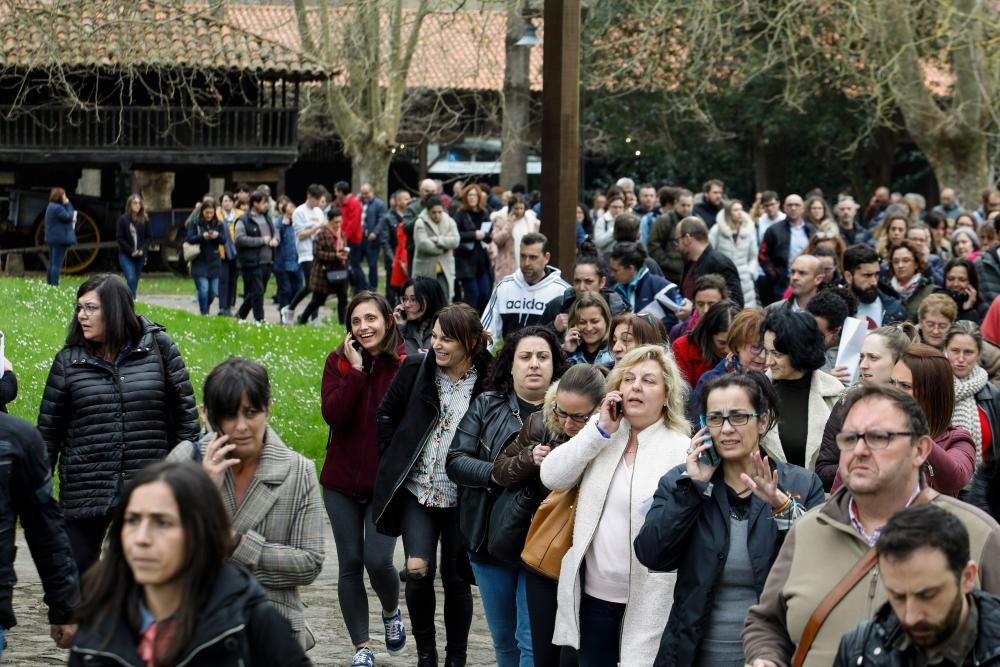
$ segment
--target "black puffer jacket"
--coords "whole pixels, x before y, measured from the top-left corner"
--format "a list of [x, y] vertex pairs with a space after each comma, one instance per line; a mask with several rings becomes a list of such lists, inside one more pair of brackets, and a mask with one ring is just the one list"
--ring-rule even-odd
[[[863, 623], [845, 635], [841, 641], [834, 667], [904, 667], [911, 662], [893, 646], [899, 637], [901, 631], [898, 620], [889, 603], [885, 603], [876, 613], [873, 619]], [[995, 667], [1000, 664], [1000, 598], [976, 589], [971, 592], [971, 600], [977, 605], [979, 616], [977, 639], [971, 655], [967, 657], [966, 664], [973, 664], [979, 667]]]
[[[38, 425], [47, 446], [50, 465], [59, 466], [61, 503], [67, 520], [101, 516], [109, 510], [127, 480], [144, 466], [163, 459], [179, 441], [197, 439], [199, 430], [192, 385], [178, 349], [160, 326], [140, 316], [143, 332], [138, 342], [113, 363], [100, 359], [81, 346], [65, 347], [56, 355], [47, 380], [41, 403]], [[154, 347], [154, 336], [159, 346], [159, 354]]]
[[[386, 535], [398, 536], [402, 533], [401, 516], [398, 507], [398, 494], [423, 450], [423, 446], [432, 427], [437, 425], [440, 414], [440, 401], [435, 381], [437, 365], [434, 354], [408, 356], [394, 378], [377, 411], [379, 461], [372, 501], [372, 515], [377, 529]], [[489, 364], [492, 358], [486, 351], [475, 360], [477, 375], [472, 397], [481, 393]]]
[[[188, 667], [245, 667], [278, 665], [296, 667], [312, 665], [293, 634], [290, 625], [271, 605], [253, 575], [238, 566], [225, 565], [206, 604], [195, 623], [193, 636], [176, 664]], [[122, 613], [109, 640], [106, 634], [86, 623], [82, 623], [68, 662], [69, 667], [145, 666], [137, 652], [138, 638], [128, 626], [126, 619]]]
[[520, 431], [522, 424], [517, 396], [513, 391], [506, 395], [491, 391], [476, 396], [459, 425], [448, 454], [446, 465], [447, 476], [459, 485], [458, 506], [460, 533], [464, 544], [470, 552], [486, 556], [486, 540], [491, 507], [502, 489], [491, 481], [494, 461], [511, 437]]

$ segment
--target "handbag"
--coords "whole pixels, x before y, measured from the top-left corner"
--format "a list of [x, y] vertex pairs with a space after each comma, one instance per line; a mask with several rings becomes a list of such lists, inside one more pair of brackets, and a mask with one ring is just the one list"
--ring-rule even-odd
[[548, 578], [558, 580], [563, 558], [571, 547], [577, 499], [579, 490], [578, 486], [564, 491], [553, 491], [542, 501], [531, 522], [521, 555], [521, 562], [530, 570]]
[[326, 271], [326, 279], [328, 283], [338, 283], [347, 281], [349, 274], [348, 270], [344, 269], [339, 270], [330, 270]]
[[182, 251], [184, 262], [191, 262], [199, 256], [201, 252], [201, 245], [198, 243], [190, 243], [185, 241], [182, 245]]

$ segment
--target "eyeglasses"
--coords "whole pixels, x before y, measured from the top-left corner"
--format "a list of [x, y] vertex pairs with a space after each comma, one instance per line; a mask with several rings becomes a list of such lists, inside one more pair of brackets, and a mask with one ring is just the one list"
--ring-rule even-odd
[[941, 332], [946, 331], [949, 327], [951, 323], [945, 322], [932, 322], [927, 320], [923, 320], [920, 322], [920, 326], [931, 331], [936, 331]]
[[85, 304], [76, 304], [74, 307], [74, 314], [79, 315], [82, 311], [86, 313], [88, 317], [93, 315], [100, 311], [102, 307], [98, 304], [89, 303]]
[[889, 445], [892, 438], [900, 436], [912, 436], [914, 432], [908, 431], [895, 432], [891, 431], [872, 430], [863, 432], [842, 432], [836, 435], [836, 443], [841, 450], [849, 450], [854, 449], [860, 439], [864, 439], [867, 447], [873, 450], [884, 449]]
[[762, 355], [766, 353], [766, 348], [761, 344], [751, 344], [750, 347], [751, 355], [755, 358]]
[[732, 427], [737, 427], [745, 426], [751, 417], [760, 417], [760, 413], [756, 412], [749, 413], [739, 412], [735, 412], [728, 415], [721, 415], [715, 414], [707, 415], [705, 420], [708, 426], [715, 428], [722, 428], [727, 419]]
[[573, 414], [566, 412], [558, 407], [557, 405], [553, 405], [553, 411], [557, 418], [562, 419], [568, 418], [575, 423], [580, 424], [586, 424], [590, 418], [590, 414]]
[[401, 301], [405, 303], [407, 302], [410, 303], [418, 303], [418, 298], [415, 296], [411, 296], [405, 295], [401, 297]]

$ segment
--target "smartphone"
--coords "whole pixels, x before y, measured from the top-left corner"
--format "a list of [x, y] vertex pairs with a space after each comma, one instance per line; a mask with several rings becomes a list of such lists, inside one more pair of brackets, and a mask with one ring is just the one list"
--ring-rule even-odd
[[621, 417], [622, 410], [621, 401], [612, 401], [609, 406], [609, 412], [612, 420], [617, 422]]
[[[707, 465], [712, 465], [716, 466], [720, 464], [721, 460], [714, 446], [714, 443], [709, 436], [707, 443], [713, 445], [699, 456], [701, 462]], [[701, 428], [707, 428], [706, 416], [702, 414], [699, 418]]]
[[355, 350], [359, 352], [362, 350], [362, 347], [359, 341], [358, 341], [352, 337], [350, 340], [350, 343]]

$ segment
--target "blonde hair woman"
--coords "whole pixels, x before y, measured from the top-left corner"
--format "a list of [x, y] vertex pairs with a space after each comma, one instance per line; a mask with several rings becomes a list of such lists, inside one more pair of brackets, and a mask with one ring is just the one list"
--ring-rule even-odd
[[599, 412], [579, 433], [548, 454], [541, 465], [541, 481], [548, 489], [563, 490], [579, 486], [572, 547], [563, 559], [558, 586], [558, 607], [553, 643], [578, 648], [580, 665], [653, 664], [665, 623], [649, 621], [665, 618], [671, 606], [675, 574], [648, 571], [636, 558], [631, 547], [643, 523], [643, 507], [656, 490], [660, 478], [672, 468], [685, 462], [690, 430], [685, 414], [686, 388], [675, 362], [663, 346], [645, 345], [626, 354], [608, 377], [608, 393], [600, 405]]

